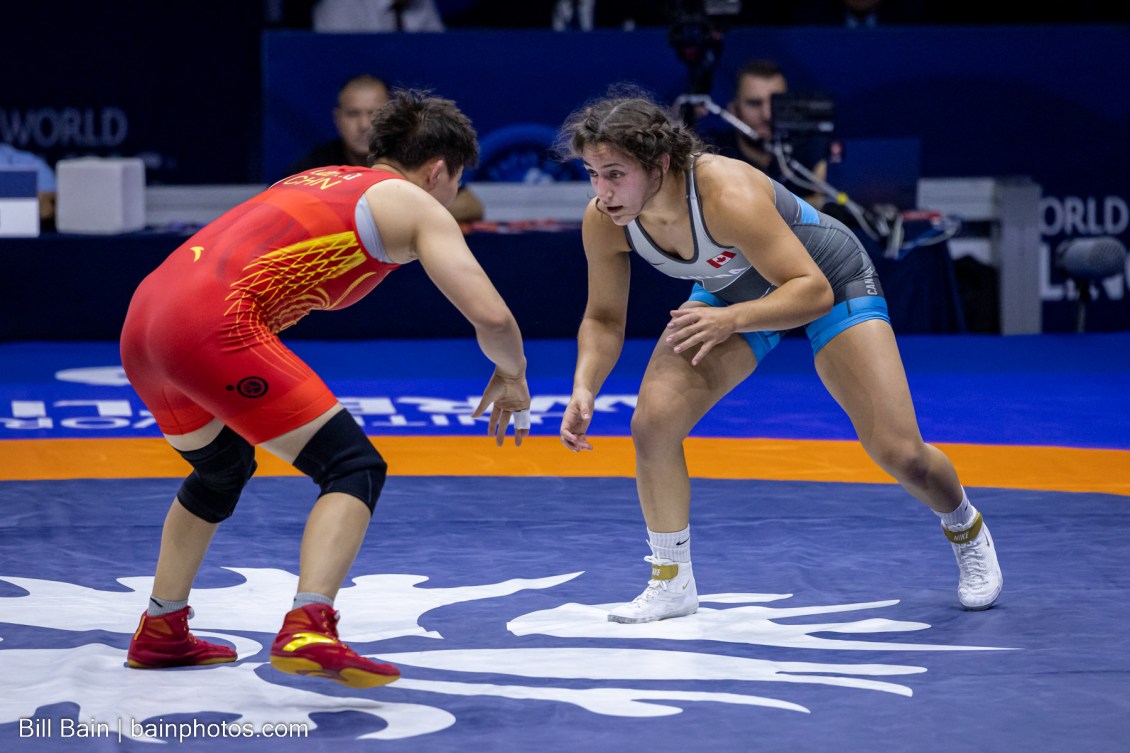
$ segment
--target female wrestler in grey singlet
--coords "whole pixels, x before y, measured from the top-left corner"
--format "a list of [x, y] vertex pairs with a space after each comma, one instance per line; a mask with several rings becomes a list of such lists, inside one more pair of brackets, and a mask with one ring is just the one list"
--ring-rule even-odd
[[969, 501], [948, 457], [921, 437], [907, 381], [878, 281], [862, 247], [846, 227], [791, 195], [764, 174], [743, 162], [707, 153], [695, 134], [644, 95], [608, 96], [577, 110], [561, 131], [568, 155], [583, 159], [595, 193], [585, 213], [582, 234], [588, 265], [588, 300], [579, 333], [573, 392], [561, 423], [561, 441], [574, 452], [593, 448], [586, 435], [594, 414], [595, 396], [618, 358], [624, 335], [629, 287], [629, 253], [639, 253], [661, 272], [694, 282], [688, 301], [672, 314], [644, 374], [632, 423], [638, 493], [648, 528], [652, 573], [646, 589], [636, 599], [609, 612], [610, 621], [643, 622], [691, 614], [699, 605], [690, 556], [690, 483], [682, 442], [706, 412], [753, 372], [779, 339], [781, 331], [803, 326], [812, 344], [816, 369], [826, 388], [846, 412], [870, 458], [938, 516], [958, 562], [958, 599], [968, 610], [991, 607], [1003, 584], [992, 539], [979, 513]]

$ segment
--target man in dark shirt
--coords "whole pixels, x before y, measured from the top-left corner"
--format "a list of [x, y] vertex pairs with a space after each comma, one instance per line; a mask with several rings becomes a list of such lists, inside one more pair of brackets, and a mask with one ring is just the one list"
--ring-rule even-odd
[[[781, 183], [817, 208], [821, 208], [825, 200], [823, 192], [795, 182], [784, 175], [779, 162], [768, 147], [772, 143], [774, 136], [772, 125], [772, 95], [786, 93], [788, 89], [787, 80], [777, 64], [769, 60], [751, 60], [740, 68], [736, 78], [734, 95], [727, 109], [753, 130], [760, 138], [755, 142], [727, 123], [701, 128], [700, 133], [706, 142], [715, 146], [720, 154], [750, 163]], [[792, 151], [792, 157], [822, 181], [827, 179], [827, 163], [818, 144], [807, 140], [788, 144]]]

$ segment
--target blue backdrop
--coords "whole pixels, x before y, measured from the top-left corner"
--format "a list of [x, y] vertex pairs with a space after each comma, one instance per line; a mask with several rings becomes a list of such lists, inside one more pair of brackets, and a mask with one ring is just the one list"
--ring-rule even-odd
[[[872, 138], [914, 136], [922, 140], [922, 172], [926, 176], [1030, 175], [1047, 187], [1084, 179], [1092, 187], [1099, 165], [1116, 177], [1130, 167], [1130, 154], [1123, 148], [1130, 119], [1130, 100], [1117, 94], [1130, 27], [920, 27], [846, 31], [832, 28], [738, 29], [727, 31], [712, 94], [722, 105], [728, 100], [735, 71], [749, 57], [773, 57], [788, 72], [792, 90], [821, 89], [835, 93], [837, 129], [842, 136]], [[373, 72], [395, 85], [428, 87], [457, 100], [483, 135], [516, 121], [559, 125], [571, 110], [617, 81], [633, 81], [669, 102], [686, 89], [688, 71], [668, 45], [666, 31], [651, 29], [631, 32], [473, 31], [403, 35], [322, 35], [305, 32], [268, 32], [264, 38], [264, 164], [268, 174], [277, 173], [311, 144], [334, 134], [330, 113], [340, 84], [357, 72]]]
[[[111, 4], [17, 5], [6, 10], [0, 41], [12, 60], [28, 61], [6, 74], [0, 106], [0, 139], [55, 159], [83, 154], [143, 156], [149, 183], [251, 183], [268, 181], [309, 146], [334, 134], [330, 112], [340, 82], [358, 71], [372, 71], [394, 84], [429, 87], [460, 102], [485, 138], [515, 122], [557, 127], [568, 112], [615, 81], [635, 81], [667, 102], [685, 90], [688, 76], [661, 29], [575, 33], [453, 30], [443, 34], [347, 35], [263, 30], [261, 5], [205, 0], [190, 4], [156, 4], [135, 0]], [[1069, 331], [1075, 317], [1070, 288], [1051, 262], [1052, 252], [1064, 238], [1113, 235], [1130, 242], [1130, 193], [1123, 176], [1129, 173], [1130, 99], [1123, 94], [1124, 53], [1130, 46], [1130, 25], [892, 27], [873, 30], [826, 28], [741, 28], [727, 31], [712, 94], [725, 103], [735, 69], [748, 57], [775, 57], [789, 73], [793, 90], [820, 89], [835, 93], [839, 136], [846, 139], [919, 139], [922, 173], [926, 177], [1029, 175], [1044, 187], [1043, 231], [1048, 250], [1043, 290], [1045, 331]], [[1097, 287], [1087, 322], [1095, 329], [1130, 329], [1130, 300], [1124, 276]], [[38, 62], [65, 49], [66, 72], [52, 75]]]
[[[1130, 242], [1130, 194], [1122, 177], [1130, 170], [1130, 152], [1123, 147], [1130, 128], [1130, 98], [1117, 94], [1130, 26], [1000, 26], [994, 27], [908, 27], [850, 31], [834, 28], [744, 28], [727, 31], [711, 94], [718, 103], [727, 103], [736, 71], [747, 58], [770, 57], [782, 63], [794, 91], [821, 90], [835, 93], [837, 134], [844, 139], [918, 139], [923, 177], [1030, 176], [1043, 187], [1041, 218], [1044, 248], [1041, 292], [1044, 331], [1070, 331], [1075, 323], [1074, 290], [1054, 264], [1054, 249], [1067, 238], [1111, 235]], [[601, 31], [578, 33], [485, 31], [403, 35], [321, 35], [299, 32], [272, 32], [264, 37], [264, 163], [267, 179], [275, 178], [309, 145], [334, 134], [329, 113], [341, 82], [360, 71], [374, 72], [394, 85], [430, 88], [459, 101], [487, 141], [518, 122], [556, 128], [571, 110], [619, 80], [639, 84], [667, 103], [689, 89], [689, 72], [671, 49], [664, 29], [629, 32]], [[1090, 330], [1130, 329], [1130, 298], [1126, 275], [1095, 286], [1087, 318]]]

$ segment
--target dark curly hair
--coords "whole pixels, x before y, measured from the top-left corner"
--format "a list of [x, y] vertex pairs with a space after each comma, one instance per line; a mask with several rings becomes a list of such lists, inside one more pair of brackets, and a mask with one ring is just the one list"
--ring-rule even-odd
[[672, 169], [687, 171], [692, 167], [696, 157], [708, 149], [694, 131], [676, 118], [672, 112], [656, 103], [653, 98], [641, 89], [628, 85], [615, 85], [602, 97], [592, 101], [572, 113], [563, 124], [557, 140], [557, 155], [563, 160], [580, 158], [585, 147], [606, 144], [634, 159], [647, 170], [658, 169], [662, 155], [670, 155]]
[[392, 93], [390, 100], [375, 112], [370, 143], [369, 165], [382, 161], [392, 161], [408, 169], [414, 169], [437, 157], [444, 159], [449, 175], [455, 175], [460, 169], [477, 165], [479, 152], [476, 132], [470, 121], [452, 100], [431, 96], [428, 90], [398, 89]]

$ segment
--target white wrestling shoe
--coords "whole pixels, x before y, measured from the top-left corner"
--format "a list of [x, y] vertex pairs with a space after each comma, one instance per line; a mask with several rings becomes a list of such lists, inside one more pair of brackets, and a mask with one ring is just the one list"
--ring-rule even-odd
[[610, 611], [608, 618], [609, 622], [626, 623], [643, 623], [684, 616], [696, 613], [698, 606], [697, 590], [690, 562], [680, 564], [654, 555], [643, 558], [652, 564], [652, 576], [646, 589], [631, 602], [617, 607]]
[[958, 597], [963, 607], [968, 610], [982, 610], [990, 608], [998, 597], [1003, 587], [1003, 578], [992, 537], [979, 511], [971, 523], [963, 529], [953, 530], [943, 525], [943, 531], [951, 543], [959, 568]]

